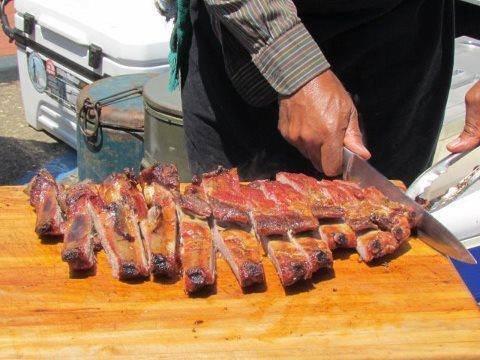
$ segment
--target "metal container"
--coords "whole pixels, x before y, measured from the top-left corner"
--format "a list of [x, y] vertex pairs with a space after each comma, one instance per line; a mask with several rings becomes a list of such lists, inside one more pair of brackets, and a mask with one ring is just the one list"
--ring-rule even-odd
[[182, 113], [181, 99], [179, 91], [170, 92], [167, 90], [168, 74], [163, 74], [152, 79], [146, 83], [143, 90], [143, 94], [145, 109], [145, 125], [144, 156], [142, 163], [142, 167], [147, 167], [159, 162], [162, 163], [168, 162], [176, 164], [178, 168], [181, 180], [185, 182], [191, 181], [191, 176], [185, 144]]
[[93, 83], [84, 88], [79, 95], [77, 103], [77, 152], [78, 174], [80, 180], [89, 179], [96, 181], [101, 181], [111, 173], [120, 171], [127, 167], [139, 172], [141, 161], [143, 156], [144, 112], [142, 92], [143, 85], [157, 74], [132, 74], [106, 78]]

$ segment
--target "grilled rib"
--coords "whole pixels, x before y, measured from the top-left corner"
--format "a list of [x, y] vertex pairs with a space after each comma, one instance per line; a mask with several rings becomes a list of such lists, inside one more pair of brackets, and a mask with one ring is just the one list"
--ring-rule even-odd
[[397, 241], [402, 242], [410, 236], [411, 232], [411, 228], [415, 227], [415, 212], [404, 205], [391, 201], [377, 189], [372, 187], [369, 187], [363, 190], [365, 198], [373, 207], [371, 218], [383, 230], [391, 231]]
[[263, 269], [262, 260], [258, 247], [258, 243], [254, 236], [250, 232], [240, 228], [224, 228], [214, 224], [213, 230], [215, 245], [231, 268], [239, 284], [243, 288], [257, 284], [261, 284], [265, 282], [264, 267]]
[[[185, 292], [190, 294], [212, 285], [215, 283], [216, 273], [215, 250], [211, 231], [208, 222], [209, 208], [202, 191], [197, 185], [189, 185], [180, 197], [181, 200], [177, 202], [177, 209], [179, 221], [180, 237], [182, 248], [181, 253]], [[196, 206], [190, 206], [193, 202]]]
[[297, 233], [307, 231], [315, 230], [318, 228], [319, 224], [317, 220], [313, 215], [311, 211], [309, 202], [306, 197], [298, 192], [290, 186], [276, 181], [257, 181], [251, 184], [262, 190], [266, 198], [271, 200], [279, 207], [286, 207], [290, 214], [288, 228], [290, 232]]
[[330, 189], [325, 186], [331, 182], [320, 182], [313, 178], [302, 174], [286, 173], [282, 172], [277, 174], [276, 179], [280, 182], [291, 186], [300, 193], [304, 194], [311, 207], [313, 215], [318, 218], [320, 222], [319, 233], [321, 238], [328, 243], [331, 250], [338, 248], [356, 248], [356, 237], [355, 233], [350, 226], [344, 223], [345, 211], [343, 206], [345, 202], [353, 199], [347, 194], [343, 194], [343, 191]]
[[142, 187], [144, 197], [149, 208], [146, 218], [140, 221], [140, 226], [149, 259], [151, 273], [156, 276], [176, 277], [180, 271], [178, 255], [177, 232], [177, 222], [176, 207], [173, 194], [178, 193], [179, 189], [179, 182], [178, 171], [174, 165], [169, 164], [167, 165], [157, 165], [144, 170], [140, 174], [139, 181]]
[[371, 231], [357, 237], [357, 251], [363, 261], [368, 262], [394, 252], [399, 246], [398, 242], [392, 234], [393, 233], [377, 230]]
[[310, 233], [295, 234], [289, 233], [289, 238], [297, 247], [300, 250], [306, 255], [309, 265], [309, 272], [306, 278], [310, 278], [312, 274], [323, 268], [333, 268], [333, 256], [327, 242], [320, 238], [314, 231]]
[[284, 287], [293, 285], [294, 284], [301, 280], [306, 279], [311, 275], [311, 266], [304, 252], [298, 247], [283, 236], [266, 236], [260, 238], [265, 250], [274, 266], [281, 282]]
[[90, 206], [90, 211], [93, 217], [95, 226], [111, 266], [114, 277], [124, 280], [149, 276], [148, 255], [140, 234], [139, 221], [145, 219], [148, 211], [143, 197], [137, 188], [137, 184], [133, 175], [129, 171], [110, 175], [99, 187], [99, 194], [105, 206], [100, 209]]
[[[248, 216], [248, 202], [241, 191], [241, 187], [236, 169], [228, 170], [219, 169], [219, 170], [202, 177], [201, 185], [204, 192], [213, 209], [212, 229], [214, 236], [215, 245], [231, 268], [241, 287], [246, 287], [251, 285], [264, 283], [265, 279], [263, 267], [257, 241], [251, 231], [250, 220]], [[236, 200], [238, 198], [243, 199], [238, 207]], [[246, 221], [243, 215], [247, 216]], [[227, 212], [223, 211], [228, 208]]]
[[241, 193], [237, 170], [233, 169], [227, 170], [220, 167], [217, 170], [203, 175], [201, 182], [204, 190], [207, 195], [210, 206], [212, 210], [213, 217], [220, 223], [246, 225], [250, 224], [248, 212], [248, 203]]
[[293, 227], [298, 217], [294, 212], [290, 211], [287, 207], [282, 204], [277, 204], [272, 200], [267, 198], [261, 189], [259, 181], [245, 185], [241, 185], [240, 190], [242, 194], [249, 201], [249, 214], [251, 218], [251, 222], [258, 237], [274, 235], [286, 235], [291, 227]]
[[35, 232], [39, 235], [59, 236], [63, 234], [62, 228], [63, 216], [59, 201], [61, 196], [62, 189], [57, 184], [52, 175], [46, 170], [46, 169], [42, 169], [33, 177], [26, 190], [30, 197], [30, 204], [34, 207], [37, 216], [35, 228]]
[[319, 230], [320, 237], [325, 241], [326, 241], [330, 249], [333, 250], [337, 248], [355, 248], [357, 244], [356, 234], [351, 227], [344, 223], [327, 223], [329, 224], [320, 225]]
[[65, 235], [64, 236], [62, 254], [62, 260], [68, 263], [71, 270], [76, 271], [88, 270], [94, 267], [96, 263], [95, 250], [95, 242], [97, 238], [97, 232], [95, 228], [92, 216], [89, 210], [89, 205], [100, 209], [102, 206], [95, 183], [83, 182], [73, 186], [66, 190], [65, 198], [66, 216], [66, 220], [63, 226]]
[[300, 246], [289, 241], [287, 235], [295, 223], [292, 219], [298, 219], [298, 215], [293, 212], [282, 204], [278, 204], [267, 198], [262, 190], [259, 182], [241, 186], [241, 192], [245, 198], [249, 200], [250, 216], [256, 237], [261, 243], [265, 252], [273, 264], [283, 286], [289, 286], [301, 280], [311, 276], [312, 267], [307, 257], [306, 252], [301, 249]]
[[297, 191], [305, 195], [309, 202], [313, 215], [319, 219], [342, 219], [345, 214], [343, 209], [340, 205], [336, 204], [326, 189], [320, 183], [320, 182], [313, 178], [303, 174], [281, 172], [276, 175], [276, 181], [292, 186]]

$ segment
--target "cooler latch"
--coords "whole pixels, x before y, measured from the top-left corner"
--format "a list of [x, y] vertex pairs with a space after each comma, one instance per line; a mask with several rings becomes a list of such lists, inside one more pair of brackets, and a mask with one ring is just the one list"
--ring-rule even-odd
[[93, 68], [96, 69], [100, 66], [103, 55], [103, 51], [101, 47], [97, 46], [98, 45], [91, 44], [89, 47], [89, 52], [88, 65]]
[[23, 17], [24, 21], [24, 33], [30, 35], [33, 33], [35, 26], [35, 17], [32, 15], [28, 13], [25, 13]]

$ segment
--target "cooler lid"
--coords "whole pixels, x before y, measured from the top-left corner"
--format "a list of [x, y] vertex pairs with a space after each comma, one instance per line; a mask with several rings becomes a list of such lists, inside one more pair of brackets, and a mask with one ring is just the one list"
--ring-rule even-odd
[[77, 44], [85, 46], [93, 44], [101, 47], [105, 55], [129, 66], [143, 67], [152, 64], [165, 63], [168, 56], [170, 35], [173, 27], [172, 22], [168, 23], [156, 8], [153, 0], [139, 0], [135, 1], [123, 0], [27, 0], [15, 0], [15, 7], [18, 13], [28, 13], [34, 16], [37, 23], [42, 29], [41, 36], [49, 41], [68, 46], [67, 39]]
[[[100, 114], [100, 122], [101, 126], [127, 129], [143, 131], [144, 125], [144, 107], [142, 93], [142, 86], [149, 80], [156, 76], [156, 74], [143, 73], [145, 74], [131, 74], [105, 78], [95, 82], [83, 88], [78, 98], [77, 105], [78, 112], [79, 114], [87, 98], [93, 103], [100, 101], [106, 105], [102, 107]], [[137, 92], [133, 91], [136, 89], [140, 90]], [[110, 96], [110, 100], [106, 99]]]
[[155, 77], [147, 82], [144, 87], [143, 92], [144, 99], [148, 106], [159, 112], [171, 115], [178, 117], [182, 117], [182, 108], [181, 97], [179, 89], [172, 92], [168, 90], [169, 73], [165, 73]]

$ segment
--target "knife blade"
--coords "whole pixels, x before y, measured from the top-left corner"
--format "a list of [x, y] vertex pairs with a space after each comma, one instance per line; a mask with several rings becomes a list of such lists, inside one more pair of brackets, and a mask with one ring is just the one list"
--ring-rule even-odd
[[413, 209], [415, 213], [418, 233], [420, 239], [431, 247], [444, 255], [469, 264], [477, 264], [476, 260], [460, 241], [443, 225], [417, 203], [406, 195], [366, 161], [347, 149], [344, 149], [343, 168], [343, 179], [355, 182], [362, 187], [372, 186], [377, 188], [385, 195], [392, 200], [407, 206]]

